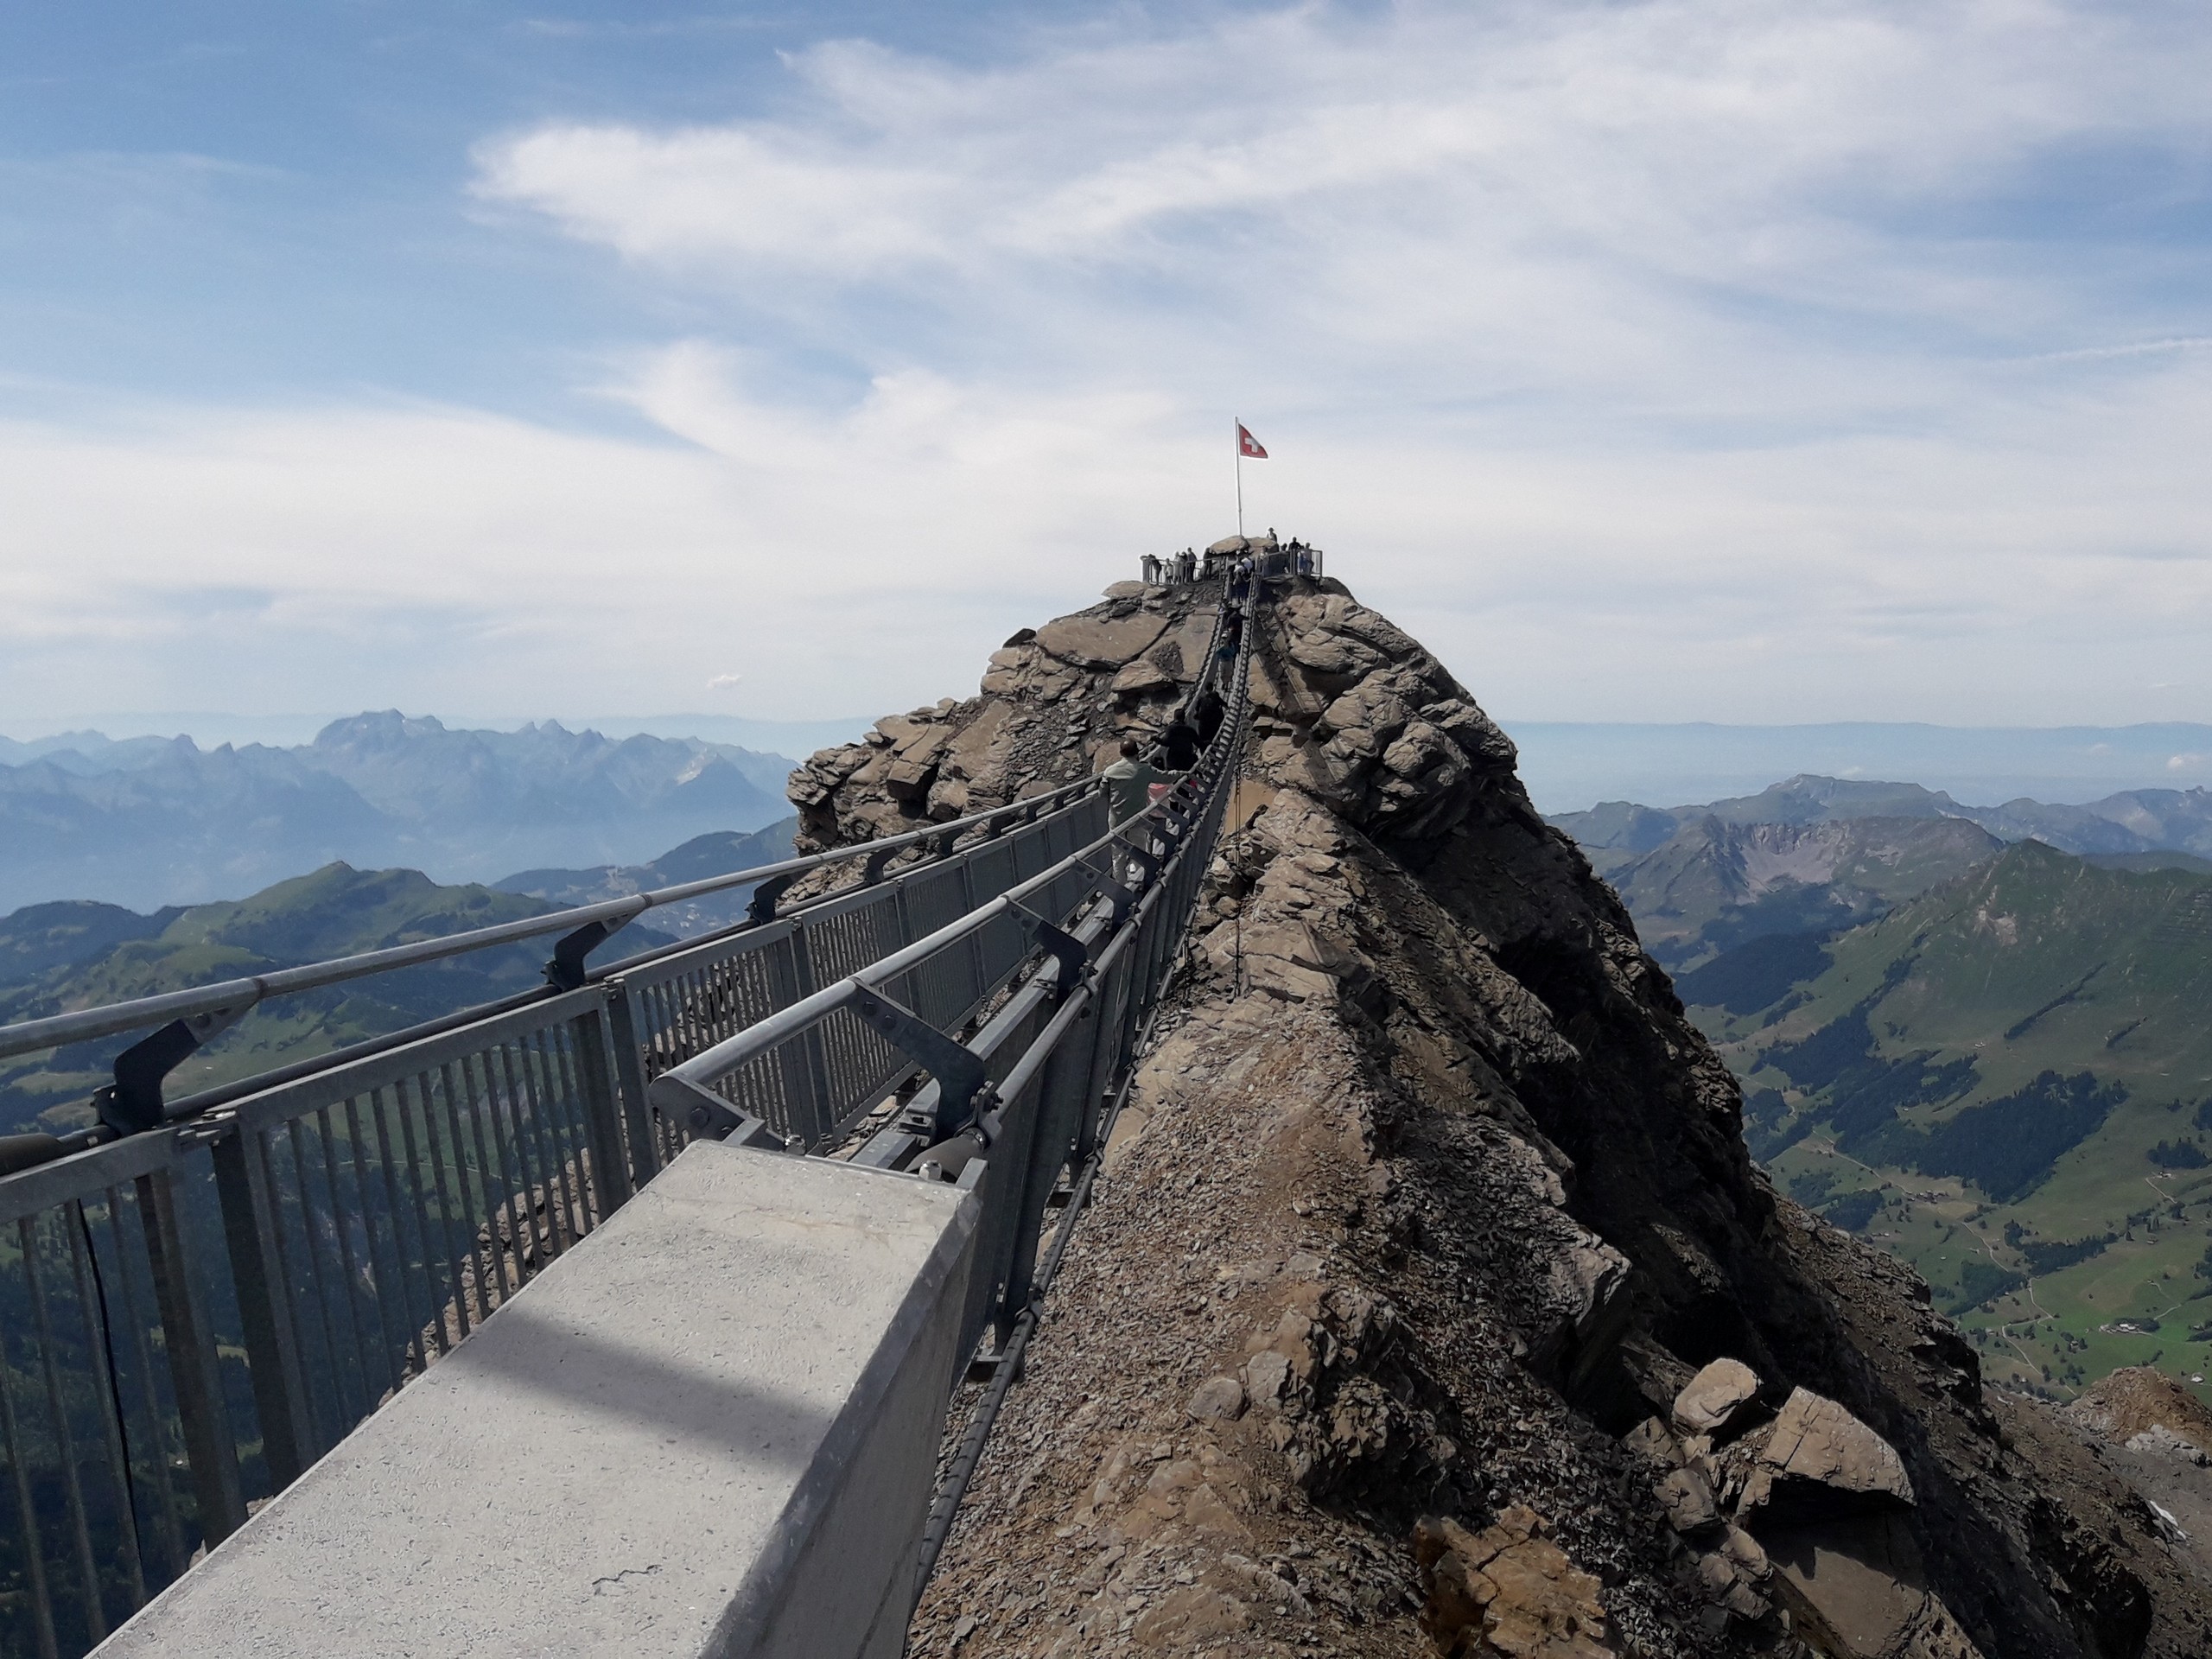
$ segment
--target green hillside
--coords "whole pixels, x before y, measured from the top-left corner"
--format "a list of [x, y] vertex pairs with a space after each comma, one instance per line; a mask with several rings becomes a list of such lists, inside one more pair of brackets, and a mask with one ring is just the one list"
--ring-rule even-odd
[[[421, 940], [545, 912], [546, 901], [477, 886], [442, 887], [415, 870], [359, 871], [336, 862], [238, 901], [202, 905], [143, 919], [146, 937], [100, 906], [39, 906], [40, 912], [86, 913], [8, 918], [0, 926], [0, 941], [23, 938], [19, 961], [40, 950], [68, 957], [71, 942], [87, 950], [0, 988], [0, 1023], [264, 972], [274, 968]], [[279, 1000], [258, 1010], [169, 1077], [170, 1098], [539, 984], [548, 946], [541, 940]], [[108, 1078], [112, 1055], [130, 1039], [112, 1039], [0, 1064], [0, 1134], [27, 1128], [69, 1129], [90, 1121], [89, 1096]], [[640, 930], [625, 938], [652, 942]]]
[[2190, 1376], [2212, 1367], [2212, 876], [2186, 869], [2107, 869], [2036, 842], [2024, 842], [1877, 920], [1821, 943], [1739, 948], [1681, 980], [1682, 995], [1746, 1084], [1746, 1138], [1781, 1186], [1914, 1262], [1983, 1346], [1992, 1377], [2067, 1394], [2120, 1365], [2152, 1363]]

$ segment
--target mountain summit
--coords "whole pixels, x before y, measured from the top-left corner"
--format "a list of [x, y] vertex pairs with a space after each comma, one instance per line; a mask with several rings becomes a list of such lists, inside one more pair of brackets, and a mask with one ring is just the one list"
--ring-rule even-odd
[[[2075, 1426], [2037, 1402], [1983, 1388], [1975, 1355], [1909, 1269], [1778, 1197], [1745, 1150], [1738, 1089], [1575, 843], [1530, 808], [1510, 742], [1433, 655], [1333, 580], [1280, 582], [1257, 624], [1250, 749], [1176, 986], [1116, 1132], [1097, 1211], [1085, 1219], [917, 1620], [915, 1650], [1001, 1656], [1204, 1649], [1236, 1655], [2202, 1655], [2212, 1615], [2203, 1569]], [[1103, 766], [1122, 735], [1160, 731], [1211, 626], [1211, 590], [1117, 584], [1102, 604], [1015, 636], [993, 659], [980, 695], [883, 720], [864, 742], [817, 754], [791, 779], [807, 843], [859, 842], [1035, 791]]]

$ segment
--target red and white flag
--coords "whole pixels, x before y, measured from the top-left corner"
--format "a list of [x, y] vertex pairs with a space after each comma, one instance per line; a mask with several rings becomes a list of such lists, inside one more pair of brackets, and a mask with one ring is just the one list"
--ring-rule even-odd
[[1238, 453], [1243, 458], [1268, 459], [1268, 452], [1241, 423], [1236, 427]]

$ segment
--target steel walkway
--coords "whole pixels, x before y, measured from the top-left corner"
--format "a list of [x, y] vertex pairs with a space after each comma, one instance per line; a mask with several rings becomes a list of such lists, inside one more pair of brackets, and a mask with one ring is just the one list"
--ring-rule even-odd
[[[1252, 596], [1224, 596], [1192, 701], [1211, 690], [1225, 713], [1198, 766], [1152, 812], [1115, 824], [1097, 779], [911, 834], [444, 938], [0, 1027], [0, 1061], [141, 1032], [95, 1099], [99, 1124], [73, 1135], [0, 1137], [0, 1659], [82, 1655], [341, 1438], [700, 1137], [854, 1160], [964, 1185], [981, 1201], [981, 1241], [957, 1341], [991, 1383], [937, 1499], [922, 1555], [926, 1577], [1095, 1175], [1106, 1133], [1186, 930], [1246, 739]], [[170, 1103], [163, 1077], [263, 1002], [539, 938], [555, 938], [543, 988]], [[587, 957], [626, 924], [662, 905], [749, 885], [749, 919], [715, 935], [594, 968]], [[835, 892], [784, 906], [794, 880], [830, 868], [853, 878]], [[1062, 1217], [1039, 1266], [1044, 1223], [1056, 1201]]]

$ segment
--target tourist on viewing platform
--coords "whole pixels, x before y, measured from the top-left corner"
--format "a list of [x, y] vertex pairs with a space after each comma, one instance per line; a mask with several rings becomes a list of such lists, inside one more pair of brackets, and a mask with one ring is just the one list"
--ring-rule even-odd
[[1162, 562], [1157, 556], [1147, 553], [1142, 556], [1141, 563], [1143, 582], [1148, 586], [1161, 585]]
[[[1253, 569], [1253, 561], [1247, 556], [1239, 558], [1234, 565], [1229, 596], [1232, 602], [1241, 602], [1249, 594]], [[1242, 621], [1234, 617], [1231, 621]]]

